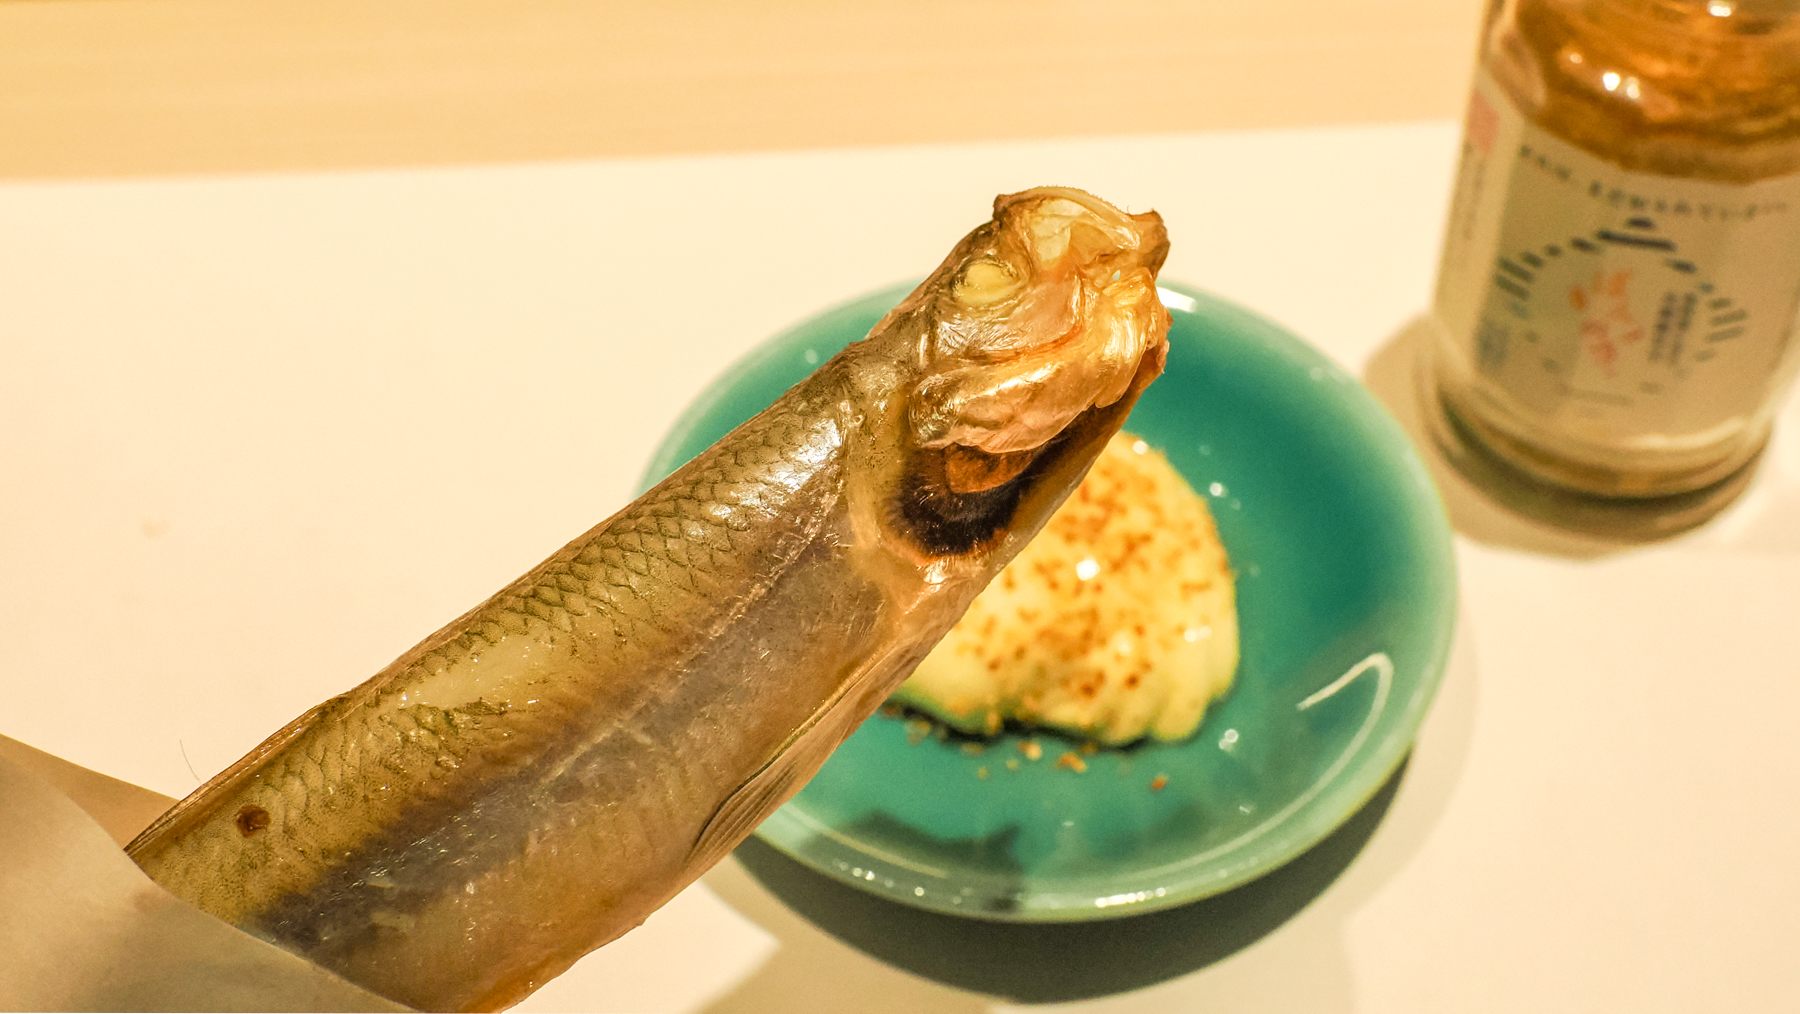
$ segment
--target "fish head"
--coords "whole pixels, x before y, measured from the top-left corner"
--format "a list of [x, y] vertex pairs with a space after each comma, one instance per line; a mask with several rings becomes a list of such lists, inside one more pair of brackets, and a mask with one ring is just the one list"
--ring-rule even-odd
[[1164, 363], [1169, 317], [1156, 292], [1156, 275], [1169, 249], [1166, 231], [1156, 213], [1129, 214], [1094, 196], [1069, 188], [1040, 188], [997, 198], [992, 219], [968, 235], [893, 315], [906, 320], [915, 381], [906, 395], [898, 530], [922, 556], [964, 559], [990, 576], [1030, 538], [1074, 487]]

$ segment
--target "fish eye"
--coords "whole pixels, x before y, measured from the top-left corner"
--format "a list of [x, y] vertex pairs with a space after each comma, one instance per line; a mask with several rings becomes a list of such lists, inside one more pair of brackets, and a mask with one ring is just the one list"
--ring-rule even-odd
[[991, 306], [1014, 294], [1021, 286], [1021, 281], [1013, 269], [1004, 262], [988, 258], [980, 258], [965, 266], [953, 285], [953, 290], [956, 301], [965, 307], [976, 308]]

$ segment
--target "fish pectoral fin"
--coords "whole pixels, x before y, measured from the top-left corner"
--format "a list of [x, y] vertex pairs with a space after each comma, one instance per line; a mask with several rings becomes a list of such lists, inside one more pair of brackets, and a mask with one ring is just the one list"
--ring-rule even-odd
[[867, 666], [844, 683], [761, 768], [737, 787], [716, 809], [701, 832], [689, 854], [689, 866], [700, 872], [714, 865], [746, 838], [758, 824], [789, 798], [821, 767], [827, 758], [873, 710], [879, 701], [868, 701], [870, 686], [882, 666]]
[[720, 861], [749, 835], [761, 821], [797, 790], [804, 781], [797, 769], [786, 763], [772, 762], [738, 788], [716, 810], [697, 839], [689, 855], [688, 866], [697, 873], [709, 869]]

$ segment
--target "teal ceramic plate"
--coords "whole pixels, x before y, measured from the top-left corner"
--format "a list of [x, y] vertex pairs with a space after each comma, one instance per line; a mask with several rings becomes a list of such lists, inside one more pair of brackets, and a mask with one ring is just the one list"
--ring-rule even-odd
[[[1243, 659], [1234, 688], [1190, 741], [1094, 753], [1081, 774], [1054, 762], [1075, 743], [1041, 735], [1042, 760], [1027, 760], [1020, 736], [1002, 736], [977, 753], [956, 741], [910, 737], [905, 720], [877, 714], [846, 742], [799, 795], [758, 829], [764, 841], [811, 868], [904, 903], [940, 911], [1019, 921], [1074, 921], [1164, 908], [1215, 894], [1272, 870], [1319, 841], [1366, 802], [1402, 760], [1439, 682], [1453, 626], [1455, 582], [1449, 532], [1435, 489], [1400, 428], [1355, 380], [1305, 343], [1264, 319], [1202, 293], [1167, 286], [1162, 294], [1174, 317], [1167, 373], [1149, 388], [1126, 425], [1166, 454], [1211, 504], [1238, 577]], [[907, 291], [897, 287], [822, 314], [767, 343], [707, 390], [665, 439], [647, 472], [647, 482], [661, 477], [759, 410], [844, 345], [860, 337]]]

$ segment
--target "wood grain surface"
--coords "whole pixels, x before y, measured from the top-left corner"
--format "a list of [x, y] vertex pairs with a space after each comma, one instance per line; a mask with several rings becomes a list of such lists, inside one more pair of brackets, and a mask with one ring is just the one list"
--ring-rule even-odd
[[931, 0], [600, 3], [557, 0], [524, 5], [483, 0], [281, 3], [230, 0], [41, 0], [0, 4], [0, 179], [123, 176], [438, 164], [1192, 131], [1202, 129], [1390, 121], [1453, 116], [1466, 94], [1480, 0], [1116, 0]]

